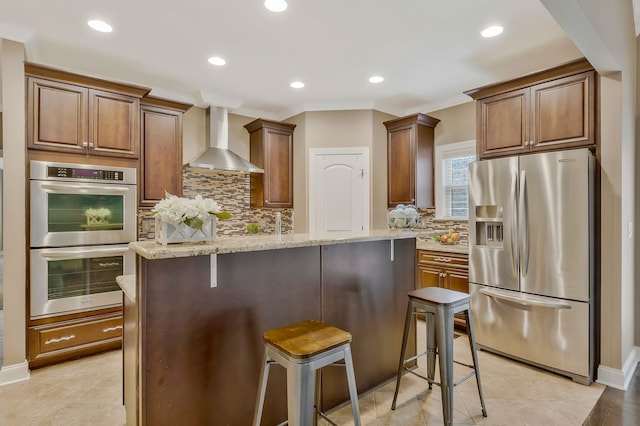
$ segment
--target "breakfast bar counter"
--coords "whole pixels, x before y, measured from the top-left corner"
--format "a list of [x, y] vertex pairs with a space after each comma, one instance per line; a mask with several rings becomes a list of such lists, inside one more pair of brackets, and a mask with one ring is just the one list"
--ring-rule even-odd
[[[128, 425], [242, 425], [251, 424], [264, 346], [262, 335], [265, 331], [303, 320], [320, 320], [350, 332], [357, 388], [359, 395], [394, 378], [399, 356], [408, 293], [415, 285], [417, 231], [379, 231], [321, 237], [295, 234], [219, 238], [212, 243], [158, 245], [154, 242], [136, 242], [129, 245], [136, 255], [135, 299], [125, 298], [124, 363], [125, 402]], [[274, 368], [270, 376], [262, 424], [278, 424], [286, 420], [286, 380], [284, 369]], [[326, 368], [321, 371], [321, 404], [324, 411], [349, 400], [346, 381], [340, 368]], [[415, 344], [413, 340], [408, 347], [415, 354]]]

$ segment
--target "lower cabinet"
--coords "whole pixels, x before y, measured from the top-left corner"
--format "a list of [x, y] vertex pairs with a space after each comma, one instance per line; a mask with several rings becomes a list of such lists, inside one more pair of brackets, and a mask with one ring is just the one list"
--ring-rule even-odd
[[29, 368], [36, 368], [55, 363], [76, 358], [90, 354], [121, 347], [123, 326], [121, 308], [117, 311], [95, 315], [69, 319], [68, 317], [52, 318], [33, 321], [28, 331], [29, 347]]
[[[416, 288], [435, 287], [439, 287], [466, 293], [469, 293], [468, 270], [468, 255], [463, 253], [454, 253], [424, 250], [418, 250], [416, 284]], [[455, 321], [456, 328], [466, 331], [466, 324], [463, 316], [456, 316]]]

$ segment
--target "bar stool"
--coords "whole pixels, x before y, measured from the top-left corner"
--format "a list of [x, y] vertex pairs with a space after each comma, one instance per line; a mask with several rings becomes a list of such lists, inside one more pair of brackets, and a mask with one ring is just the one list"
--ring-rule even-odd
[[[483, 417], [487, 416], [479, 374], [477, 356], [472, 324], [469, 313], [469, 295], [464, 293], [437, 287], [428, 287], [408, 292], [409, 298], [395, 392], [391, 409], [395, 410], [398, 393], [403, 369], [427, 381], [431, 390], [433, 384], [439, 385], [441, 389], [444, 423], [450, 425], [453, 419], [453, 388], [475, 374], [482, 410]], [[472, 358], [473, 366], [453, 360], [454, 320], [454, 314], [464, 312]], [[426, 346], [426, 351], [411, 358], [405, 359], [406, 348], [412, 317], [416, 314], [425, 314], [427, 335]], [[405, 365], [423, 355], [427, 355], [427, 378], [409, 369]], [[453, 384], [453, 362], [473, 369], [470, 373]], [[436, 352], [439, 359], [440, 383], [434, 381]]]
[[[358, 399], [350, 347], [352, 337], [350, 333], [318, 321], [309, 320], [264, 332], [265, 351], [253, 424], [259, 426], [261, 419], [270, 365], [277, 362], [287, 370], [287, 390], [288, 422], [289, 426], [306, 426], [314, 424], [314, 402], [316, 394], [316, 372], [327, 365], [341, 365], [346, 367], [346, 371], [353, 416], [355, 425], [360, 426]], [[318, 409], [318, 413], [326, 419], [325, 415]], [[344, 364], [335, 363], [344, 359]]]

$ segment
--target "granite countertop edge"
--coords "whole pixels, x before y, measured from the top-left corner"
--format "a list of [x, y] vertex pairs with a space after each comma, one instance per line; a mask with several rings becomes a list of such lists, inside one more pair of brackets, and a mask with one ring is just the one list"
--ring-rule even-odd
[[399, 231], [385, 229], [351, 233], [324, 235], [296, 234], [283, 234], [279, 237], [274, 235], [239, 236], [227, 237], [220, 237], [211, 243], [185, 243], [162, 245], [152, 241], [139, 241], [129, 243], [129, 249], [144, 258], [150, 260], [233, 253], [280, 249], [308, 247], [371, 241], [428, 237], [429, 233], [422, 230]]
[[136, 302], [136, 290], [135, 274], [128, 274], [115, 277], [117, 283], [123, 291], [126, 297], [129, 298], [132, 302]]
[[468, 242], [467, 241], [454, 244], [443, 244], [436, 242], [429, 238], [430, 239], [418, 238], [416, 245], [416, 250], [425, 250], [442, 252], [451, 253], [468, 254], [469, 250]]

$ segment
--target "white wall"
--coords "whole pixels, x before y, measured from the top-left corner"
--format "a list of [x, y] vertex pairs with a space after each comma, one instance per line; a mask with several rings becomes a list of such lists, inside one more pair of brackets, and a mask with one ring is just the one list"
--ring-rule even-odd
[[26, 179], [25, 136], [25, 123], [24, 58], [24, 47], [21, 43], [0, 39], [0, 55], [2, 59], [2, 94], [3, 116], [4, 164], [3, 195], [7, 202], [3, 203], [3, 216], [5, 225], [3, 231], [4, 259], [3, 281], [4, 325], [4, 363], [0, 372], [0, 384], [7, 383], [28, 378], [28, 368], [26, 360], [26, 336], [25, 329], [26, 307], [26, 257], [27, 250], [25, 238], [26, 227], [25, 196]]

